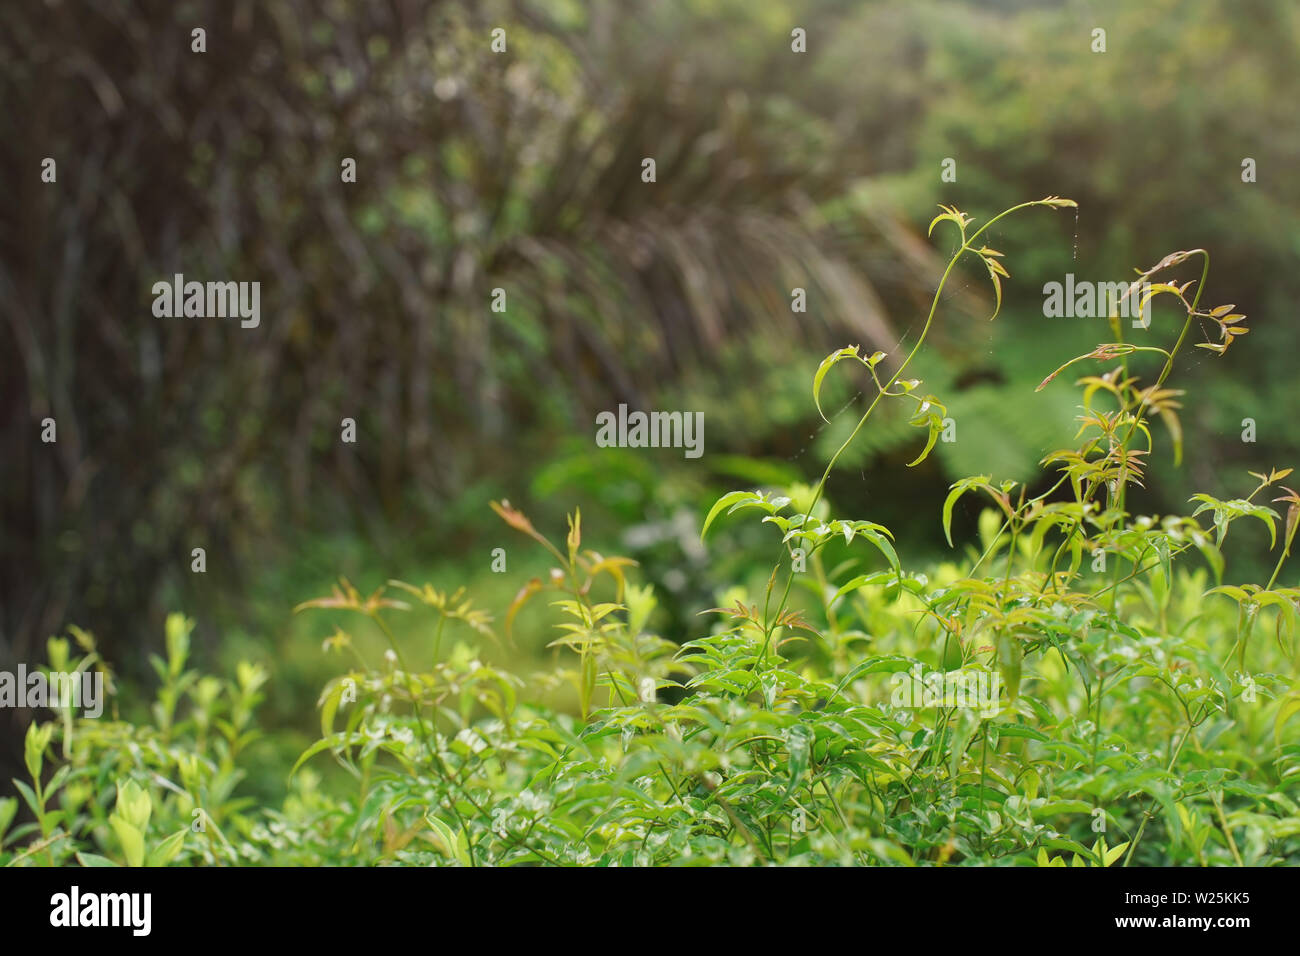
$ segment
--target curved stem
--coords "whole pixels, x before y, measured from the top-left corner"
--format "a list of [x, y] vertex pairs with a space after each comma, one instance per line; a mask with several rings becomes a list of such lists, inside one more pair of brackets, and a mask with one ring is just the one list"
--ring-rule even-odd
[[[826, 484], [832, 471], [840, 458], [864, 427], [880, 401], [901, 378], [904, 372], [923, 346], [933, 323], [942, 293], [953, 270], [964, 254], [971, 250], [975, 241], [998, 221], [1019, 210], [1030, 207], [1050, 204], [1039, 199], [1014, 206], [993, 217], [968, 238], [962, 226], [962, 243], [950, 259], [936, 288], [926, 320], [916, 343], [882, 389], [877, 380], [878, 392], [850, 434], [832, 456], [816, 486], [812, 500], [807, 509], [807, 514], [811, 516], [823, 495]], [[785, 610], [793, 579], [792, 571], [789, 576], [776, 614], [778, 619]], [[770, 629], [764, 640], [765, 649], [770, 635]]]

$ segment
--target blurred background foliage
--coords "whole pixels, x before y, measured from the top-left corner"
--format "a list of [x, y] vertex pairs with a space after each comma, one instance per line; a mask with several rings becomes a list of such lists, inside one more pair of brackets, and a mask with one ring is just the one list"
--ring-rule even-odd
[[[1021, 217], [988, 237], [1010, 263], [1001, 316], [990, 325], [986, 280], [970, 274], [953, 283], [918, 375], [947, 405], [959, 438], [912, 472], [919, 432], [886, 416], [864, 435], [828, 488], [832, 502], [894, 528], [912, 564], [944, 551], [937, 507], [949, 482], [972, 472], [1024, 479], [1073, 432], [1076, 395], [1066, 380], [1032, 394], [1047, 371], [1110, 335], [1103, 320], [1044, 318], [1042, 284], [1055, 280], [1122, 281], [1176, 249], [1207, 247], [1213, 256], [1209, 296], [1251, 316], [1250, 347], [1177, 368], [1189, 449], [1181, 469], [1157, 454], [1141, 510], [1179, 511], [1195, 489], [1230, 498], [1244, 489], [1244, 470], [1300, 465], [1293, 309], [1300, 296], [1299, 8], [1287, 0], [920, 3], [560, 0], [124, 2], [108, 4], [45, 0], [0, 9], [0, 170], [0, 413], [3, 527], [0, 542], [0, 668], [39, 657], [44, 638], [75, 622], [93, 631], [127, 681], [145, 678], [170, 609], [197, 617], [196, 641], [213, 657], [255, 656], [276, 665], [265, 718], [284, 729], [311, 729], [316, 691], [333, 665], [319, 654], [324, 624], [288, 613], [343, 572], [367, 590], [392, 577], [469, 587], [479, 606], [504, 606], [522, 581], [546, 569], [485, 507], [504, 495], [552, 531], [580, 503], [588, 542], [636, 557], [659, 592], [665, 633], [692, 637], [725, 582], [767, 574], [772, 541], [722, 527], [706, 551], [698, 542], [699, 516], [720, 490], [813, 479], [852, 423], [853, 385], [828, 382], [830, 425], [818, 419], [807, 385], [821, 355], [848, 342], [894, 353], [914, 340], [953, 237], [924, 237], [938, 202], [979, 218], [1049, 193], [1077, 199], [1080, 212]], [[596, 449], [593, 416], [619, 405], [704, 411], [706, 455], [694, 462], [671, 450]], [[152, 317], [151, 285], [180, 271], [188, 278], [262, 282], [262, 324]], [[516, 644], [541, 662], [552, 634], [544, 608], [520, 615]], [[1268, 542], [1240, 537], [1245, 576]], [[506, 547], [509, 574], [489, 573], [494, 547]], [[339, 442], [340, 419], [357, 420], [357, 444]], [[39, 442], [44, 417], [57, 419], [58, 444]], [[807, 30], [807, 55], [790, 52], [792, 28]], [[44, 157], [58, 160], [57, 184], [39, 181]], [[207, 549], [207, 573], [190, 573], [192, 548]], [[641, 182], [641, 158], [657, 159], [657, 183]], [[193, 27], [207, 29], [207, 53], [190, 52]], [[339, 182], [343, 158], [356, 158], [357, 183]], [[507, 29], [507, 53], [489, 50], [494, 27]], [[1244, 417], [1259, 423], [1256, 444], [1241, 441]], [[793, 288], [807, 290], [807, 313], [791, 311]], [[1241, 182], [1244, 158], [1256, 160], [1258, 183]], [[1107, 52], [1092, 53], [1093, 29], [1106, 29]], [[940, 180], [944, 159], [956, 160], [956, 183]], [[494, 288], [506, 290], [506, 311], [490, 311]]]

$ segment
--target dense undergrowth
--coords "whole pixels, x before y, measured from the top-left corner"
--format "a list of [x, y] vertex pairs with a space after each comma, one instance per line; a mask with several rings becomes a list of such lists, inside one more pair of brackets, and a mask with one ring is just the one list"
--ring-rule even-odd
[[[188, 667], [190, 621], [171, 616], [150, 721], [83, 718], [66, 708], [28, 731], [22, 799], [0, 802], [0, 861], [12, 865], [212, 864], [626, 865], [705, 864], [1279, 865], [1300, 863], [1300, 751], [1291, 719], [1300, 709], [1295, 679], [1298, 589], [1280, 584], [1296, 533], [1300, 496], [1281, 485], [1289, 471], [1253, 473], [1229, 499], [1198, 494], [1191, 515], [1146, 516], [1126, 510], [1129, 488], [1142, 483], [1157, 418], [1182, 456], [1181, 393], [1169, 386], [1179, 356], [1195, 346], [1221, 353], [1247, 330], [1231, 307], [1202, 305], [1209, 255], [1178, 251], [1138, 277], [1129, 293], [1177, 304], [1178, 322], [1156, 321], [1135, 344], [1113, 318], [1113, 339], [1046, 377], [1046, 388], [1067, 368], [1084, 370], [1077, 444], [1045, 456], [1046, 492], [983, 475], [960, 480], [934, 511], [949, 536], [954, 508], [966, 495], [984, 498], [978, 537], [950, 561], [918, 569], [897, 553], [882, 514], [867, 520], [836, 515], [825, 492], [838, 452], [817, 484], [728, 493], [703, 518], [703, 535], [730, 513], [746, 513], [773, 530], [773, 569], [765, 587], [726, 589], [694, 639], [654, 631], [654, 589], [636, 581], [633, 561], [586, 549], [576, 508], [564, 539], [543, 533], [506, 501], [492, 507], [554, 561], [548, 577], [530, 580], [494, 618], [461, 593], [394, 581], [366, 596], [347, 582], [299, 610], [336, 615], [339, 628], [325, 644], [343, 669], [320, 694], [320, 737], [292, 767], [289, 796], [274, 809], [239, 795], [248, 750], [260, 743], [255, 713], [272, 675], [250, 664], [225, 681]], [[918, 463], [933, 449], [946, 421], [945, 405], [906, 375], [929, 332], [950, 273], [971, 255], [987, 271], [1001, 305], [1002, 256], [980, 240], [993, 223], [1022, 208], [1074, 206], [1052, 196], [1009, 210], [975, 231], [965, 214], [947, 208], [933, 223], [958, 230], [959, 240], [916, 345], [899, 361], [851, 347], [830, 354], [813, 376], [815, 402], [829, 373], [846, 363], [866, 382], [867, 404], [840, 451], [848, 449], [883, 403], [901, 402], [924, 437]], [[513, 619], [525, 602], [548, 600], [555, 616], [562, 667], [525, 679], [487, 661], [488, 642], [510, 644]], [[1228, 584], [1220, 546], [1242, 517], [1266, 527], [1278, 557], [1267, 584]], [[50, 670], [106, 669], [86, 631], [49, 642]], [[349, 629], [356, 620], [388, 638], [382, 660], [367, 660]], [[426, 640], [398, 640], [388, 621], [402, 613], [427, 615]], [[572, 688], [574, 713], [542, 704], [556, 684]], [[1201, 264], [1199, 278], [1181, 283], [1167, 277], [1186, 263]], [[352, 782], [346, 789], [323, 785], [331, 761]]]

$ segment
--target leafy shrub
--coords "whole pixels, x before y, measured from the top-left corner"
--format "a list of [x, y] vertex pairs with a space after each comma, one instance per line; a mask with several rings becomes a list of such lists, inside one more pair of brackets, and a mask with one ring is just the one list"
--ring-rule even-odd
[[[1277, 585], [1300, 520], [1300, 495], [1283, 487], [1284, 517], [1263, 500], [1290, 471], [1259, 473], [1243, 498], [1199, 496], [1192, 515], [1144, 516], [1127, 511], [1128, 489], [1143, 482], [1156, 417], [1167, 427], [1181, 456], [1180, 393], [1167, 383], [1194, 327], [1214, 325], [1219, 339], [1196, 345], [1220, 354], [1247, 330], [1230, 305], [1202, 308], [1209, 254], [1177, 252], [1139, 276], [1129, 294], [1173, 299], [1185, 313], [1170, 348], [1125, 343], [1116, 317], [1113, 339], [1047, 375], [1041, 389], [1077, 363], [1114, 362], [1109, 371], [1084, 375], [1078, 445], [1046, 455], [1047, 491], [979, 475], [955, 482], [940, 512], [950, 542], [954, 508], [968, 494], [986, 497], [976, 548], [923, 572], [903, 564], [885, 524], [835, 516], [824, 492], [838, 452], [816, 485], [729, 493], [707, 513], [702, 537], [726, 514], [753, 512], [781, 535], [781, 555], [763, 587], [734, 586], [722, 593], [709, 634], [679, 644], [654, 630], [655, 594], [629, 578], [634, 562], [585, 548], [579, 511], [558, 545], [507, 502], [493, 503], [496, 513], [555, 560], [548, 577], [527, 581], [504, 614], [504, 639], [523, 604], [545, 594], [558, 616], [560, 667], [528, 682], [483, 659], [493, 622], [464, 595], [393, 581], [365, 596], [344, 579], [332, 593], [298, 608], [358, 614], [390, 642], [382, 663], [367, 661], [343, 628], [325, 642], [329, 652], [352, 655], [349, 669], [328, 683], [320, 698], [321, 735], [292, 768], [293, 789], [278, 810], [252, 808], [234, 794], [265, 674], [249, 666], [227, 683], [186, 670], [188, 622], [172, 617], [152, 724], [63, 719], [30, 729], [26, 758], [34, 784], [18, 786], [35, 819], [12, 829], [2, 852], [9, 863], [199, 863], [509, 865], [811, 864], [1272, 865], [1300, 862], [1300, 746], [1288, 742], [1288, 722], [1300, 709], [1293, 677], [1299, 590]], [[874, 393], [840, 451], [848, 448], [883, 402], [901, 402], [927, 437], [913, 465], [929, 455], [943, 429], [945, 405], [904, 375], [925, 342], [950, 273], [970, 255], [986, 270], [1001, 304], [1002, 255], [979, 241], [989, 226], [1019, 208], [1073, 206], [1052, 197], [1012, 208], [976, 231], [964, 213], [946, 207], [930, 228], [947, 223], [961, 234], [913, 351], [885, 375], [885, 355], [848, 347], [830, 354], [813, 375], [813, 401], [837, 366], [862, 367]], [[1266, 525], [1279, 555], [1268, 584], [1225, 584], [1221, 544], [1241, 517]], [[433, 618], [415, 664], [385, 616], [419, 609]], [[1198, 257], [1204, 264], [1197, 282], [1151, 281]], [[313, 769], [328, 754], [349, 784], [336, 792]], [[560, 683], [573, 689], [576, 714], [540, 702]], [[1155, 379], [1142, 379], [1129, 366], [1152, 354], [1160, 361]], [[43, 784], [46, 757], [58, 742], [64, 762]], [[88, 655], [73, 666], [99, 666], [90, 637], [74, 631]], [[51, 642], [51, 665], [67, 665], [67, 642]], [[14, 802], [0, 805], [0, 832], [16, 815]]]

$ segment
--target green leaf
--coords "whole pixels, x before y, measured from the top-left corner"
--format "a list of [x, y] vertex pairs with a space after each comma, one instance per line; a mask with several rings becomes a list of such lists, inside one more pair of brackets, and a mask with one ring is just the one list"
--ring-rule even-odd
[[1051, 739], [1042, 732], [1025, 724], [1005, 722], [999, 722], [994, 725], [1000, 737], [1010, 737], [1027, 738], [1044, 742]]
[[948, 545], [952, 548], [951, 527], [952, 514], [955, 504], [960, 497], [972, 488], [991, 480], [990, 476], [984, 475], [960, 480], [952, 485], [949, 493], [945, 500], [942, 510], [942, 525]]
[[160, 867], [168, 865], [179, 853], [183, 847], [185, 838], [189, 830], [185, 827], [159, 843], [149, 855], [148, 862], [149, 867]]
[[143, 834], [139, 829], [119, 816], [110, 816], [109, 821], [118, 838], [127, 861], [127, 865], [133, 867], [141, 867], [144, 863], [145, 848]]
[[856, 522], [855, 526], [859, 534], [868, 540], [885, 556], [898, 579], [900, 588], [905, 587], [898, 556], [895, 549], [884, 533], [877, 529], [881, 527], [868, 522]]
[[832, 696], [839, 696], [845, 688], [860, 678], [868, 674], [882, 672], [893, 673], [904, 672], [921, 665], [921, 661], [899, 655], [892, 655], [867, 659], [854, 666], [837, 685]]
[[965, 241], [965, 227], [971, 220], [963, 213], [954, 207], [938, 204], [944, 212], [935, 217], [930, 224], [926, 236], [932, 235], [934, 227], [942, 221], [953, 221], [959, 229], [963, 241]]
[[35, 794], [31, 787], [18, 778], [14, 778], [12, 782], [31, 810], [33, 814], [40, 814], [40, 806]]
[[879, 571], [868, 574], [857, 575], [847, 582], [838, 590], [828, 603], [832, 604], [845, 595], [862, 587], [878, 583], [883, 580], [890, 577], [889, 572]]
[[1082, 800], [1050, 800], [1033, 808], [1032, 814], [1035, 819], [1048, 818], [1063, 814], [1086, 814], [1091, 812], [1093, 808], [1091, 804]]
[[1105, 850], [1104, 855], [1104, 866], [1108, 867], [1121, 857], [1129, 845], [1127, 841], [1113, 848]]
[[914, 460], [908, 463], [907, 467], [914, 467], [924, 461], [934, 447], [938, 438], [942, 431], [942, 419], [932, 415], [929, 419], [929, 431], [927, 441], [923, 449]]
[[1023, 656], [1023, 645], [1019, 637], [1005, 630], [999, 630], [996, 639], [997, 663], [1003, 681], [1012, 700], [1018, 698]]
[[342, 677], [334, 680], [328, 685], [319, 702], [321, 708], [320, 723], [322, 737], [333, 733], [333, 721], [341, 700], [346, 684], [350, 677]]
[[34, 782], [39, 783], [43, 766], [43, 759], [44, 753], [50, 742], [55, 725], [51, 723], [41, 726], [34, 720], [28, 727], [25, 738], [24, 747], [24, 753], [25, 763], [31, 778]]
[[148, 793], [133, 780], [117, 782], [117, 798], [113, 815], [143, 831], [146, 827], [151, 814], [152, 804]]
[[325, 750], [343, 747], [358, 740], [363, 735], [343, 732], [339, 732], [321, 739], [315, 742], [304, 751], [291, 769], [289, 776], [292, 777], [303, 764], [312, 757]]
[[762, 496], [759, 492], [734, 491], [725, 495], [714, 504], [706, 516], [701, 532], [701, 540], [703, 540], [713, 522], [722, 511], [738, 502], [762, 500]]
[[995, 308], [994, 313], [990, 316], [990, 320], [995, 319], [1000, 312], [1002, 300], [1002, 290], [999, 272], [1003, 275], [1005, 274], [994, 260], [984, 258], [984, 261], [995, 289]]
[[426, 814], [425, 819], [434, 833], [433, 844], [438, 851], [449, 858], [455, 860], [463, 865], [469, 865], [470, 861], [465, 845], [458, 831], [453, 831], [451, 827], [439, 818], [431, 814]]
[[813, 385], [813, 395], [815, 404], [819, 413], [824, 421], [828, 421], [820, 405], [820, 391], [824, 378], [831, 368], [844, 358], [852, 357], [866, 364], [859, 354], [860, 346], [846, 346], [841, 349], [828, 355], [820, 364], [814, 376]]
[[1274, 726], [1274, 734], [1275, 740], [1279, 745], [1282, 740], [1283, 725], [1292, 717], [1300, 712], [1300, 692], [1290, 695], [1284, 700], [1276, 716]]
[[1063, 838], [1054, 838], [1044, 840], [1042, 845], [1053, 849], [1068, 850], [1076, 854], [1080, 857], [1096, 865], [1100, 865], [1100, 860], [1094, 852], [1078, 842]]
[[3, 837], [8, 828], [12, 822], [18, 808], [18, 803], [17, 798], [10, 797], [0, 798], [0, 843], [2, 843]]
[[165, 623], [165, 644], [167, 651], [167, 671], [169, 676], [174, 679], [180, 676], [190, 652], [190, 635], [195, 625], [194, 620], [187, 618], [182, 614], [172, 613], [167, 616]]
[[797, 788], [809, 766], [812, 739], [814, 734], [807, 726], [796, 724], [788, 730], [788, 768], [789, 778], [783, 793], [774, 806], [782, 806]]

